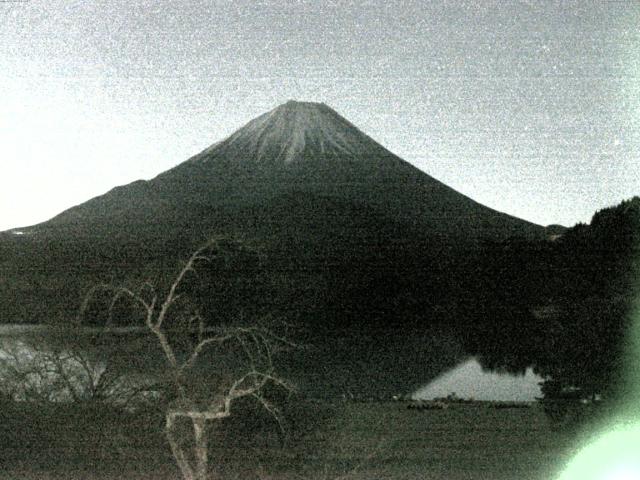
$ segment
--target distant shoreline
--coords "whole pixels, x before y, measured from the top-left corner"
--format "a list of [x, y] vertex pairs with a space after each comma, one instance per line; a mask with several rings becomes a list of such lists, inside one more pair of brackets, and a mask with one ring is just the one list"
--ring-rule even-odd
[[137, 333], [144, 333], [148, 331], [145, 326], [117, 327], [108, 328], [92, 327], [61, 326], [37, 324], [11, 324], [0, 324], [0, 337], [11, 337], [26, 334], [46, 332], [48, 330], [65, 329], [74, 330], [74, 332], [85, 334], [106, 333], [118, 334]]

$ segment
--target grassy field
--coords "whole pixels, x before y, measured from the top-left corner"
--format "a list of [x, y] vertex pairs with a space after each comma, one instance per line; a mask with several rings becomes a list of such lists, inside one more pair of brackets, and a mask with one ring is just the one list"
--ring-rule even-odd
[[[574, 451], [575, 437], [568, 431], [553, 431], [540, 407], [509, 409], [493, 409], [484, 404], [454, 406], [445, 410], [411, 411], [402, 402], [378, 402], [370, 403], [337, 402], [333, 403], [308, 403], [295, 408], [288, 437], [279, 435], [271, 420], [265, 417], [250, 421], [238, 417], [212, 434], [211, 463], [214, 470], [211, 478], [275, 480], [314, 479], [416, 479], [451, 480], [552, 479]], [[161, 416], [156, 414], [134, 415], [91, 409], [60, 407], [32, 408], [14, 404], [2, 408], [0, 415], [0, 479], [100, 479], [180, 479], [179, 474], [163, 437]]]

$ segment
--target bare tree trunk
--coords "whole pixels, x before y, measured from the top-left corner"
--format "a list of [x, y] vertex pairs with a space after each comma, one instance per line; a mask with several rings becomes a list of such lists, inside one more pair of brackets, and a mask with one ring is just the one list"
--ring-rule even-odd
[[[206, 414], [199, 412], [177, 412], [174, 411], [166, 415], [166, 435], [173, 455], [180, 469], [184, 480], [208, 480], [208, 426]], [[192, 457], [186, 454], [183, 448], [175, 435], [175, 422], [178, 417], [190, 417], [193, 426], [194, 438], [193, 455], [192, 462], [188, 459]]]
[[180, 469], [184, 480], [196, 480], [194, 472], [186, 457], [183, 449], [174, 435], [175, 420], [176, 416], [169, 411], [166, 416], [166, 435], [173, 455]]
[[192, 418], [195, 438], [195, 447], [194, 447], [196, 466], [195, 468], [196, 480], [207, 480], [208, 456], [208, 447], [207, 422], [205, 418], [198, 418]]

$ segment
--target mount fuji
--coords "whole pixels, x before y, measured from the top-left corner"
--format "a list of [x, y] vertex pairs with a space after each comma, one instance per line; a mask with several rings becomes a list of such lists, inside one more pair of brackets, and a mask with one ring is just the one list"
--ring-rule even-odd
[[[443, 333], [456, 322], [456, 312], [468, 286], [473, 283], [485, 245], [513, 238], [545, 238], [545, 228], [481, 205], [400, 159], [325, 104], [290, 101], [252, 120], [233, 134], [153, 179], [124, 185], [65, 211], [44, 223], [0, 234], [0, 317], [4, 323], [40, 323], [56, 319], [64, 322], [74, 316], [85, 292], [98, 282], [133, 283], [150, 279], [161, 287], [183, 258], [212, 236], [236, 239], [260, 252], [260, 260], [235, 264], [214, 277], [215, 289], [201, 295], [213, 321], [247, 314], [283, 318], [303, 327], [304, 341], [317, 346], [312, 368], [327, 375], [322, 385], [386, 385], [390, 388], [416, 385], [459, 359], [462, 353], [453, 336]], [[411, 368], [418, 361], [423, 367]]]
[[540, 235], [541, 227], [485, 207], [434, 179], [393, 154], [326, 105], [319, 103], [289, 101], [251, 121], [223, 141], [214, 144], [185, 162], [149, 181], [140, 181], [120, 187], [64, 212], [48, 222], [35, 226], [35, 230], [69, 229], [80, 235], [102, 232], [107, 228], [112, 235], [124, 226], [187, 223], [192, 227], [219, 224], [218, 214], [244, 208], [261, 208], [284, 195], [294, 195], [297, 202], [311, 203], [318, 197], [348, 202], [388, 218], [418, 227], [424, 233], [446, 237], [451, 242], [488, 238], [501, 239], [516, 235]]

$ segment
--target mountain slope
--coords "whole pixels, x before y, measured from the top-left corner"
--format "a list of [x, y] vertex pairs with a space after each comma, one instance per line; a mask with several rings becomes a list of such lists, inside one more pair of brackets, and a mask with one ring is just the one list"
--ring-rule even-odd
[[[125, 225], [133, 223], [155, 224], [158, 219], [170, 222], [175, 218], [197, 225], [215, 224], [216, 213], [254, 205], [263, 205], [282, 195], [288, 194], [329, 196], [371, 208], [381, 215], [425, 228], [432, 235], [452, 236], [451, 241], [484, 237], [503, 238], [514, 235], [541, 235], [542, 229], [529, 223], [484, 207], [425, 174], [381, 146], [327, 106], [313, 103], [289, 102], [253, 120], [226, 139], [213, 145], [187, 161], [149, 181], [140, 181], [121, 187], [65, 212], [37, 228], [73, 227], [83, 229], [83, 224]], [[210, 212], [203, 217], [202, 210]]]

